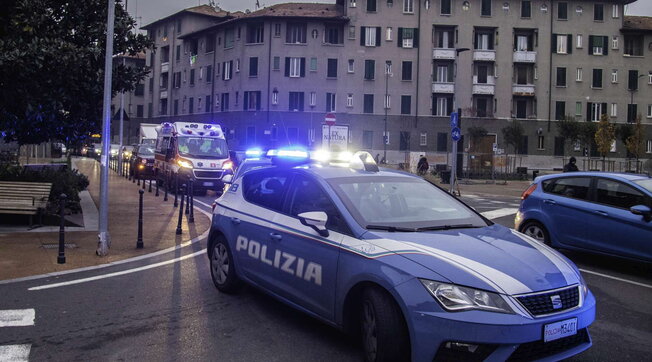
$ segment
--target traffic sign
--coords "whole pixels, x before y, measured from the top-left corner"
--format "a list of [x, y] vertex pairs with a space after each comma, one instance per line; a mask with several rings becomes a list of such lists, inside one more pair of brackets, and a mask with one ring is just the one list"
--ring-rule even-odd
[[458, 127], [454, 127], [451, 132], [451, 136], [454, 141], [459, 141], [459, 140], [461, 137], [461, 131]]
[[334, 113], [327, 113], [325, 116], [325, 123], [330, 126], [331, 126], [335, 125], [336, 121], [336, 117]]
[[451, 128], [454, 128], [458, 127], [459, 122], [457, 121], [459, 120], [457, 112], [452, 112], [450, 116], [450, 122]]
[[497, 144], [498, 143], [493, 143], [492, 148], [493, 152], [497, 152], [498, 149]]

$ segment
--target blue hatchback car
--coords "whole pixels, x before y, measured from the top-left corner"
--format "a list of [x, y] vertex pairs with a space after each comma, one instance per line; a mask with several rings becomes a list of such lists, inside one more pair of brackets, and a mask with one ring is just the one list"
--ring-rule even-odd
[[523, 194], [521, 204], [515, 219], [515, 229], [556, 248], [574, 249], [652, 262], [652, 178], [643, 175], [595, 172], [574, 172], [538, 177]]
[[318, 319], [360, 337], [366, 361], [521, 360], [559, 360], [579, 353], [592, 346], [588, 327], [595, 319], [595, 300], [574, 264], [556, 251], [525, 235], [491, 222], [446, 192], [411, 174], [378, 168], [369, 153], [359, 153], [347, 164], [275, 162], [276, 166], [250, 170], [234, 180], [230, 188], [216, 201], [208, 243], [208, 252], [212, 281], [221, 292], [233, 293], [245, 282]]

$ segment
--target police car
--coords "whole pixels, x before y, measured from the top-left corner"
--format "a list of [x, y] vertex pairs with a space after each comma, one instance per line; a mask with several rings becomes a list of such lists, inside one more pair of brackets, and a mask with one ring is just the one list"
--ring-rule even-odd
[[208, 254], [213, 282], [220, 291], [231, 294], [244, 282], [259, 288], [288, 304], [324, 322], [360, 336], [366, 361], [403, 360], [425, 361], [442, 360], [560, 360], [586, 350], [592, 344], [587, 328], [595, 319], [595, 300], [574, 264], [551, 248], [525, 235], [491, 222], [444, 191], [411, 174], [378, 168], [369, 153], [357, 153], [347, 162], [301, 161], [300, 151], [279, 152], [272, 167], [253, 169], [232, 181], [232, 185], [216, 202], [208, 244]]

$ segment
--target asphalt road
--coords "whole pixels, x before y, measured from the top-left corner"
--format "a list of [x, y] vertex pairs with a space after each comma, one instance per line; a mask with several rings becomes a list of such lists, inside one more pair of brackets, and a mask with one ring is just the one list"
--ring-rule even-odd
[[[3, 350], [16, 355], [26, 350], [30, 361], [148, 360], [309, 361], [359, 361], [362, 357], [357, 343], [337, 330], [295, 311], [261, 292], [248, 288], [233, 296], [219, 293], [212, 284], [207, 257], [204, 252], [205, 240], [171, 253], [136, 262], [78, 273], [1, 285], [0, 312], [0, 362]], [[583, 274], [598, 302], [597, 319], [590, 329], [595, 345], [573, 361], [650, 360], [652, 335], [652, 266], [576, 253], [565, 253], [584, 270]], [[519, 204], [517, 198], [464, 195], [463, 200], [482, 213], [492, 212], [496, 222], [512, 227], [514, 214], [507, 214]], [[16, 309], [28, 316], [33, 308], [34, 319], [18, 326], [2, 324], [3, 311]], [[196, 197], [196, 205], [207, 209], [214, 197]], [[77, 283], [50, 287], [55, 283]], [[100, 278], [79, 283], [83, 278]], [[184, 258], [177, 262], [169, 262], [175, 258]], [[133, 268], [150, 268], [134, 272]], [[48, 289], [28, 290], [44, 286]], [[164, 265], [149, 267], [155, 263]]]

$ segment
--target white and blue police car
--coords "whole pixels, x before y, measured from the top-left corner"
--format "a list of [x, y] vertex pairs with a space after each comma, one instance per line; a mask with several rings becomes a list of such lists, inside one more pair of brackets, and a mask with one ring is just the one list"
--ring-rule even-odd
[[592, 345], [587, 328], [595, 319], [595, 300], [574, 264], [556, 251], [525, 235], [491, 222], [449, 194], [417, 176], [388, 169], [379, 169], [369, 153], [357, 153], [347, 162], [327, 162], [297, 161], [301, 152], [279, 150], [274, 166], [250, 170], [232, 181], [231, 187], [216, 202], [208, 244], [212, 280], [219, 291], [232, 294], [243, 281], [259, 288], [288, 304], [320, 320], [361, 337], [365, 359], [369, 361], [558, 360], [580, 353]]

